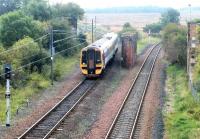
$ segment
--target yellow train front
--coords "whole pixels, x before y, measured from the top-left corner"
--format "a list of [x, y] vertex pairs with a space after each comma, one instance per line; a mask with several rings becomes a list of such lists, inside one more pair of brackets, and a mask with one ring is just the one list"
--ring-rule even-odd
[[118, 49], [117, 40], [118, 42], [118, 35], [115, 33], [107, 33], [104, 37], [98, 40], [90, 45], [86, 47], [81, 50], [80, 67], [81, 70], [84, 75], [88, 77], [96, 77], [102, 74], [103, 71], [108, 63], [115, 55]]

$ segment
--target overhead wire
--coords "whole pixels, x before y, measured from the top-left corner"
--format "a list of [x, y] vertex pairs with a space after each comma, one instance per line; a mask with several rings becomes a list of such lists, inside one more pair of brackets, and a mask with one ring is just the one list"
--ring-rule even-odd
[[[45, 60], [49, 58], [51, 58], [51, 56], [46, 56], [48, 57], [45, 57], [35, 61], [29, 63], [19, 67], [16, 69], [9, 72], [12, 73], [20, 70], [31, 65], [43, 60]], [[60, 51], [60, 52], [55, 53], [53, 56], [57, 55], [64, 52], [74, 48], [78, 47], [83, 44], [86, 42], [82, 43], [81, 43], [72, 47], [68, 48], [65, 49]], [[2, 74], [1, 73], [0, 77], [4, 76], [6, 73]]]
[[22, 47], [28, 46], [30, 44], [35, 43], [35, 42], [44, 38], [48, 36], [50, 34], [48, 33], [49, 34], [43, 35], [43, 36], [32, 41], [26, 44], [22, 45], [19, 47], [9, 49], [2, 52], [0, 54], [1, 55], [5, 53], [7, 53], [14, 50], [21, 49], [22, 49]]

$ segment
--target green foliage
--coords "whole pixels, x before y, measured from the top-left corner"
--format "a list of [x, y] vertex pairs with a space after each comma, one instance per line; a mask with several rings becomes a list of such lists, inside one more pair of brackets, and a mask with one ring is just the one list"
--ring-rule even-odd
[[144, 27], [143, 30], [144, 32], [149, 33], [149, 29], [151, 33], [159, 33], [161, 31], [162, 27], [163, 26], [159, 23], [152, 23], [154, 24], [149, 24]]
[[75, 28], [77, 28], [77, 23], [78, 19], [82, 19], [84, 14], [84, 10], [81, 8], [80, 7], [80, 6], [74, 3], [70, 3], [66, 4], [58, 4], [53, 7], [53, 14], [54, 18], [60, 17], [68, 19], [70, 25], [74, 27]]
[[168, 97], [172, 98], [169, 103], [171, 104], [172, 108], [169, 109], [172, 109], [170, 113], [164, 113], [164, 120], [167, 138], [173, 139], [177, 139], [182, 138], [182, 139], [191, 138], [197, 138], [200, 134], [197, 134], [200, 128], [200, 104], [194, 100], [191, 94], [188, 89], [188, 83], [186, 73], [181, 67], [173, 65], [175, 66], [172, 66], [168, 67], [167, 72], [167, 80], [166, 84], [168, 93]]
[[85, 34], [81, 33], [79, 33], [78, 36], [78, 41], [81, 43], [85, 43], [86, 47], [88, 44], [87, 43], [87, 39]]
[[[196, 61], [196, 63], [194, 69], [193, 75], [194, 81], [193, 80], [194, 84], [195, 89], [196, 88], [199, 93], [200, 93], [200, 54], [198, 54]], [[197, 51], [200, 52], [200, 50]]]
[[13, 11], [17, 9], [19, 9], [23, 2], [23, 0], [0, 0], [0, 15], [7, 13], [11, 11]]
[[160, 42], [160, 38], [156, 37], [149, 36], [151, 37], [145, 36], [143, 36], [138, 40], [137, 45], [137, 54], [140, 54], [144, 49], [145, 48], [149, 45], [151, 44], [155, 44], [159, 42]]
[[5, 47], [9, 47], [13, 44], [20, 39], [24, 38], [24, 36], [29, 36], [33, 38], [35, 38], [39, 37], [40, 33], [43, 32], [43, 29], [38, 26], [37, 22], [33, 21], [33, 19], [25, 15], [20, 11], [14, 11], [16, 12], [11, 12], [0, 17], [0, 26], [1, 24], [0, 31], [0, 40], [4, 46]]
[[176, 10], [172, 8], [169, 8], [168, 10], [161, 15], [161, 23], [164, 28], [167, 24], [172, 23], [179, 24], [180, 21], [179, 16], [180, 18], [180, 13]]
[[54, 17], [64, 17], [72, 19], [72, 18], [81, 19], [82, 19], [84, 14], [84, 10], [81, 8], [80, 7], [80, 6], [74, 3], [70, 3], [66, 4], [58, 4], [53, 7], [53, 11]]
[[200, 19], [198, 18], [194, 19], [191, 21], [195, 23], [200, 23]]
[[200, 42], [200, 26], [198, 26], [197, 29], [197, 37]]
[[126, 22], [123, 26], [123, 28], [131, 28], [131, 24], [128, 22]]
[[47, 1], [41, 0], [31, 0], [26, 6], [25, 8], [24, 6], [24, 10], [26, 14], [33, 16], [34, 19], [36, 20], [45, 21], [51, 18], [51, 12], [49, 6], [47, 5]]
[[[54, 40], [68, 39], [63, 41], [62, 41], [54, 44], [56, 51], [61, 51], [71, 47], [78, 44], [78, 40], [73, 38], [76, 38], [76, 34], [72, 34], [72, 32], [67, 20], [63, 19], [61, 20], [53, 20], [52, 19], [51, 24], [54, 30], [60, 30], [65, 32], [65, 34], [54, 33]], [[70, 55], [67, 53], [63, 53], [63, 55]]]
[[183, 27], [176, 24], [170, 23], [172, 24], [169, 24], [164, 28], [162, 36], [163, 41], [163, 45], [165, 49], [166, 54], [166, 58], [172, 63], [178, 63], [183, 66], [186, 65], [187, 59], [186, 60], [187, 50], [187, 37], [186, 28]]
[[[82, 19], [84, 12], [78, 5], [71, 3], [63, 5], [53, 5], [50, 9], [45, 0], [0, 0], [0, 68], [3, 69], [3, 65], [6, 63], [11, 63], [14, 75], [13, 75], [11, 84], [12, 86], [11, 90], [12, 92], [12, 117], [16, 112], [18, 105], [19, 107], [25, 103], [26, 99], [46, 88], [50, 86], [50, 80], [51, 62], [49, 52], [49, 35], [40, 40], [34, 41], [48, 32], [51, 26], [54, 30], [60, 30], [66, 33], [54, 32], [54, 41], [65, 39], [62, 41], [54, 44], [56, 53], [81, 43], [86, 42], [86, 36], [82, 34], [79, 34], [78, 37], [72, 33], [72, 27], [78, 19]], [[79, 54], [78, 55], [74, 55], [80, 48], [85, 45], [80, 45], [79, 47], [71, 49], [62, 53], [55, 55], [54, 60], [54, 80], [58, 81], [64, 76], [69, 74], [73, 72], [76, 67], [75, 64], [78, 64], [79, 58], [77, 58]], [[5, 99], [0, 99], [0, 121], [4, 121], [5, 117]], [[4, 98], [5, 88], [1, 86], [5, 86], [5, 82], [3, 75], [0, 79], [0, 98]], [[5, 9], [1, 9], [2, 5], [5, 6], [9, 6], [12, 8]], [[0, 70], [0, 74], [2, 74], [2, 70]], [[11, 5], [5, 5], [5, 3], [6, 3]], [[25, 65], [27, 67], [21, 67]], [[53, 15], [51, 18], [51, 14]]]
[[123, 26], [122, 32], [121, 30], [120, 34], [133, 34], [137, 33], [137, 30], [131, 26], [131, 24], [127, 22], [127, 24], [126, 22]]

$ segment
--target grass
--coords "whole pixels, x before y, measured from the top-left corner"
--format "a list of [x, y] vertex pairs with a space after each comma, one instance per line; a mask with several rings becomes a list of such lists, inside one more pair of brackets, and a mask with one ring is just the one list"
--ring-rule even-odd
[[[167, 70], [167, 83], [166, 81], [168, 91], [167, 96], [168, 98], [172, 97], [174, 99], [170, 99], [166, 100], [171, 104], [172, 108], [173, 109], [169, 112], [165, 112], [169, 110], [164, 111], [164, 120], [166, 131], [167, 138], [172, 139], [187, 139], [191, 138], [192, 139], [199, 138], [200, 136], [200, 104], [194, 100], [188, 88], [188, 83], [186, 73], [182, 68], [174, 65], [175, 66], [169, 66]], [[166, 110], [166, 105], [165, 108]]]
[[[11, 88], [11, 114], [12, 118], [14, 117], [18, 107], [19, 107], [23, 106], [26, 102], [26, 100], [31, 98], [34, 94], [42, 92], [42, 90], [46, 89], [51, 86], [50, 85], [51, 82], [49, 78], [47, 78], [43, 75], [38, 73], [32, 73], [29, 78], [28, 82], [24, 87], [15, 89], [13, 88]], [[74, 65], [78, 63], [78, 54], [76, 54], [73, 56], [65, 58], [61, 56], [59, 56], [55, 58], [54, 71], [54, 75], [56, 78], [56, 80], [59, 80], [65, 76], [71, 74], [75, 67], [76, 66]], [[5, 119], [6, 115], [5, 116], [6, 108], [6, 101], [4, 96], [5, 94], [5, 88], [2, 88], [1, 86], [0, 91], [1, 89], [0, 96], [0, 121], [1, 123], [5, 123]], [[49, 74], [49, 68], [46, 72], [46, 74]]]
[[137, 45], [137, 54], [140, 54], [145, 47], [150, 44], [154, 44], [159, 42], [161, 40], [157, 37], [151, 37], [153, 36], [149, 37], [143, 33], [139, 33], [141, 34], [141, 39], [138, 40]]

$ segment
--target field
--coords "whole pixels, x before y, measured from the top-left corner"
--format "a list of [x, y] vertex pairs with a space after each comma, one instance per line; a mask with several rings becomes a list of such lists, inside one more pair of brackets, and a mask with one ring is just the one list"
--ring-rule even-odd
[[[86, 13], [85, 15], [84, 22], [89, 23], [91, 23], [91, 20], [95, 18], [96, 15], [96, 17], [97, 25], [101, 25], [113, 31], [117, 31], [121, 30], [122, 25], [127, 22], [131, 23], [131, 25], [139, 30], [143, 30], [141, 29], [147, 24], [158, 22], [161, 16], [161, 14], [157, 13], [115, 13], [117, 14], [113, 13]], [[186, 25], [186, 21], [189, 20], [190, 16], [189, 13], [181, 13], [180, 19], [182, 24]], [[192, 13], [191, 16], [192, 19], [200, 17], [200, 13]]]

